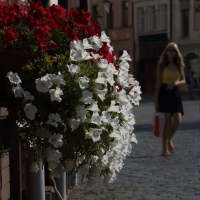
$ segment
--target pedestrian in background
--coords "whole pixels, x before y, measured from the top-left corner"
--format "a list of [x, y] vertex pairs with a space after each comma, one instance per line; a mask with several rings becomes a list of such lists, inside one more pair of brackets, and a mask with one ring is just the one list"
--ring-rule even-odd
[[188, 76], [188, 81], [186, 81], [188, 85], [189, 94], [188, 98], [190, 99], [188, 100], [194, 100], [193, 96], [194, 90], [195, 89], [199, 88], [198, 87], [197, 81], [194, 77], [194, 71], [191, 71], [189, 78]]
[[164, 113], [165, 119], [165, 126], [162, 141], [162, 156], [171, 156], [174, 151], [175, 151], [175, 147], [172, 141], [172, 137], [173, 137], [181, 122], [181, 117], [183, 114], [183, 109], [181, 97], [178, 86], [185, 84], [184, 65], [183, 58], [179, 50], [177, 45], [171, 41], [166, 47], [160, 57], [157, 67], [157, 72], [155, 96], [155, 111]]

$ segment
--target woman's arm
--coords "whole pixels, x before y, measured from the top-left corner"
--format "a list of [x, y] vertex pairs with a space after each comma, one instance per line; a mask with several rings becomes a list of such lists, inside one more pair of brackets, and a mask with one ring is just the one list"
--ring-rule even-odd
[[186, 83], [184, 71], [183, 69], [181, 72], [179, 81], [177, 81], [173, 84], [176, 86], [182, 85]]

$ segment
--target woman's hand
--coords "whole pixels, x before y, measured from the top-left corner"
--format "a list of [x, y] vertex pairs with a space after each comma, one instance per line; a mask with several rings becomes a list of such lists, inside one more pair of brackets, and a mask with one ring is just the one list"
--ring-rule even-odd
[[167, 90], [173, 90], [175, 85], [173, 84], [175, 83], [167, 85]]
[[159, 105], [156, 101], [155, 103], [155, 112], [159, 112], [159, 108], [160, 110]]

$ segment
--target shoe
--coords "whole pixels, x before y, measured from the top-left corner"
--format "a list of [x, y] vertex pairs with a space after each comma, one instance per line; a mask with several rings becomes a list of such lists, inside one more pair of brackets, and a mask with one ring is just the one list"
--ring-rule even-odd
[[168, 148], [170, 153], [174, 153], [175, 151], [175, 147], [173, 143], [168, 143]]
[[168, 151], [164, 151], [166, 152], [162, 152], [161, 156], [171, 156], [172, 154]]

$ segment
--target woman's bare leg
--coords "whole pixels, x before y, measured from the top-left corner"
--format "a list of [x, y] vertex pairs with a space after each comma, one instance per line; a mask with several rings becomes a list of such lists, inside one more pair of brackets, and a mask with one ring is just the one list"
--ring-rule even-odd
[[172, 143], [171, 140], [178, 128], [181, 122], [181, 116], [182, 118], [181, 113], [173, 113], [173, 121], [170, 132], [168, 139], [169, 142]]
[[162, 149], [163, 153], [167, 152], [168, 150], [167, 145], [168, 147], [168, 140], [170, 137], [171, 130], [172, 124], [172, 118], [171, 113], [164, 113], [165, 117], [165, 125], [163, 137], [162, 142]]

